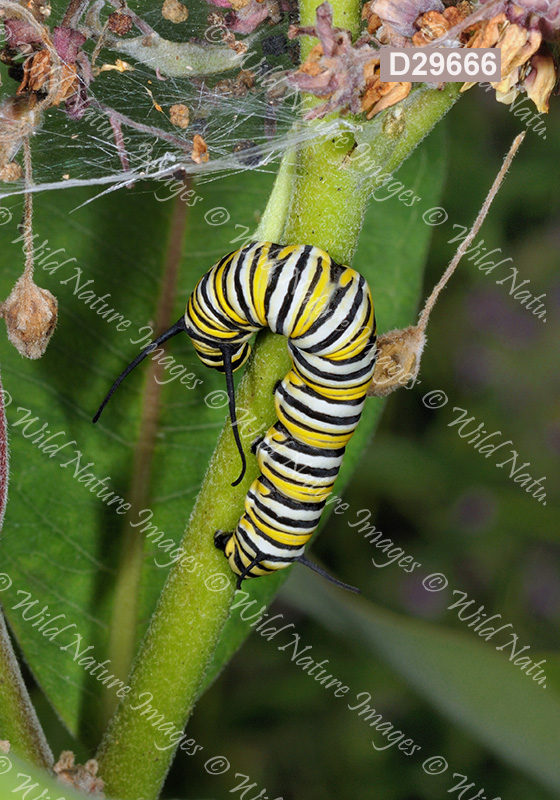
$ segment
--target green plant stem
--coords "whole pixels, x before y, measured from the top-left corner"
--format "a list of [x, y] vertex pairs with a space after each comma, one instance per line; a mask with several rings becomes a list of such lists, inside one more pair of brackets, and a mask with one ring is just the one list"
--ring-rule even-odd
[[45, 770], [52, 769], [53, 757], [28, 693], [12, 646], [1, 608], [0, 609], [0, 738], [9, 741], [11, 749], [25, 760]]
[[[258, 471], [255, 458], [249, 455], [247, 474], [239, 486], [231, 488], [230, 479], [237, 474], [239, 459], [228, 424], [221, 434], [181, 546], [195, 559], [196, 569], [179, 561], [172, 567], [129, 679], [130, 692], [117, 709], [101, 745], [98, 758], [107, 793], [126, 800], [141, 796], [149, 800], [157, 797], [174, 754], [173, 738], [155, 728], [146, 703], [177, 731], [182, 730], [191, 711], [229, 611], [235, 588], [234, 578], [222, 554], [212, 545], [215, 530], [233, 530], [242, 512], [246, 493]], [[309, 242], [326, 248], [336, 260], [349, 262], [355, 250], [368, 196], [381, 181], [348, 163], [348, 155], [357, 142], [351, 133], [344, 141], [330, 139], [305, 146], [294, 163], [292, 153], [286, 156], [259, 229], [259, 237], [291, 243]], [[255, 432], [266, 430], [275, 420], [272, 392], [275, 382], [285, 374], [290, 363], [284, 339], [266, 332], [260, 336], [253, 357], [240, 383], [237, 402], [257, 417]], [[371, 142], [371, 157], [379, 164], [396, 168], [455, 101], [456, 92], [449, 88], [430, 103], [430, 95], [415, 93], [403, 112], [403, 145], [395, 142], [395, 129], [376, 121], [380, 136]], [[340, 25], [340, 14], [359, 13], [355, 0], [334, 1], [334, 25]], [[309, 21], [312, 2], [302, 2], [302, 21]], [[286, 209], [287, 187], [291, 181], [291, 203]], [[216, 575], [221, 575], [219, 591]], [[291, 170], [298, 170], [292, 181]]]

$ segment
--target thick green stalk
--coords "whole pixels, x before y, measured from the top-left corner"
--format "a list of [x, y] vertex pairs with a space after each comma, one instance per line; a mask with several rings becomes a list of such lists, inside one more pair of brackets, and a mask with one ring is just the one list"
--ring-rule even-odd
[[[175, 751], [170, 735], [157, 731], [149, 717], [146, 702], [176, 730], [182, 729], [198, 696], [203, 677], [216, 646], [235, 591], [234, 579], [223, 557], [212, 544], [215, 530], [233, 530], [242, 512], [245, 494], [257, 471], [255, 458], [249, 455], [247, 475], [239, 486], [231, 488], [230, 479], [238, 473], [239, 461], [229, 424], [221, 435], [181, 546], [198, 565], [193, 573], [191, 563], [177, 562], [172, 568], [129, 679], [130, 693], [118, 708], [99, 750], [100, 773], [106, 782], [107, 793], [127, 800], [141, 796], [147, 800], [157, 797]], [[356, 143], [353, 133], [344, 138], [319, 140], [299, 151], [294, 166], [292, 153], [286, 156], [258, 232], [259, 238], [294, 243], [307, 242], [324, 247], [339, 261], [349, 262], [355, 250], [368, 197], [380, 182], [379, 175], [369, 177], [347, 157]], [[371, 144], [370, 157], [386, 170], [393, 170], [401, 163], [453, 103], [456, 93], [450, 89], [443, 92], [414, 93], [399, 118], [397, 127], [374, 122], [380, 134]], [[275, 382], [286, 373], [289, 363], [284, 339], [267, 333], [259, 337], [253, 358], [240, 383], [237, 402], [256, 416], [255, 434], [268, 428], [275, 420], [272, 393]], [[355, 27], [359, 10], [355, 0], [337, 0], [334, 5], [334, 24]], [[302, 2], [302, 20], [308, 23], [312, 2]], [[346, 18], [350, 13], [354, 14], [354, 26]], [[291, 203], [285, 206], [291, 185]], [[292, 166], [298, 173], [292, 178]]]
[[0, 609], [0, 739], [9, 741], [11, 750], [28, 762], [49, 771], [53, 764], [53, 757], [30, 699], [11, 643], [1, 608]]

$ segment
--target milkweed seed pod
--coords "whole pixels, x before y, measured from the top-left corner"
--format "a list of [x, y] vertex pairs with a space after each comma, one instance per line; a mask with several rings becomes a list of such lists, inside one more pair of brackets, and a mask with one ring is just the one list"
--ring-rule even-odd
[[391, 331], [379, 337], [377, 343], [377, 359], [372, 381], [368, 388], [367, 396], [385, 397], [417, 377], [422, 353], [426, 342], [426, 337], [423, 331], [417, 326], [410, 326], [406, 328]]
[[22, 356], [32, 359], [38, 359], [43, 355], [56, 326], [58, 309], [57, 299], [47, 290], [42, 289], [35, 284], [32, 277], [24, 273], [18, 280], [6, 301], [2, 304], [1, 311], [5, 320], [9, 340], [16, 348]]

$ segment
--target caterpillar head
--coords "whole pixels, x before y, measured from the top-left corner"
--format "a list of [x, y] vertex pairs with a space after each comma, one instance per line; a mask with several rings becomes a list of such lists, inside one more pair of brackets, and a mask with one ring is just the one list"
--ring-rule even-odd
[[242, 467], [240, 475], [232, 485], [237, 486], [244, 477], [246, 469], [246, 461], [241, 442], [237, 425], [235, 403], [235, 395], [233, 379], [233, 371], [243, 364], [247, 359], [251, 350], [250, 346], [245, 342], [230, 343], [226, 342], [222, 345], [218, 345], [202, 338], [197, 332], [192, 330], [185, 316], [182, 316], [174, 325], [146, 347], [122, 372], [115, 381], [100, 406], [93, 419], [94, 424], [98, 421], [105, 406], [120, 384], [133, 369], [161, 344], [181, 332], [186, 332], [190, 337], [201, 360], [208, 366], [213, 367], [225, 373], [230, 415], [233, 433], [242, 463]]

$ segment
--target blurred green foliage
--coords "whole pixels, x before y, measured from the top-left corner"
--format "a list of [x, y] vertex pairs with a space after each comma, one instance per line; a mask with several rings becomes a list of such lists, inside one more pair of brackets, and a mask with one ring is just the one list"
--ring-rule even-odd
[[[534, 653], [555, 648], [560, 612], [560, 550], [556, 542], [560, 424], [557, 360], [560, 226], [557, 165], [560, 155], [560, 115], [554, 109], [546, 120], [546, 141], [531, 130], [479, 236], [490, 250], [499, 247], [537, 294], [545, 292], [548, 317], [545, 325], [521, 306], [496, 281], [510, 274], [507, 266], [487, 276], [465, 258], [433, 313], [419, 384], [390, 398], [374, 442], [344, 497], [350, 508], [344, 514], [331, 516], [312, 553], [341, 578], [361, 587], [366, 598], [410, 618], [419, 617], [462, 632], [467, 630], [447, 608], [454, 588], [464, 591], [491, 614], [500, 613]], [[269, 800], [325, 800], [334, 796], [391, 800], [434, 800], [445, 795], [453, 785], [452, 772], [464, 774], [488, 798], [548, 800], [552, 795], [535, 780], [503, 763], [414, 692], [395, 671], [356, 640], [352, 646], [303, 613], [286, 595], [269, 611], [295, 623], [304, 643], [312, 644], [315, 657], [328, 659], [328, 669], [354, 690], [372, 693], [372, 704], [399, 729], [422, 745], [422, 752], [445, 755], [452, 768], [439, 778], [424, 774], [417, 759], [408, 758], [395, 748], [375, 753], [366, 723], [289, 661], [289, 655], [257, 635], [251, 637], [197, 707], [188, 734], [204, 748], [193, 755], [179, 752], [166, 789], [166, 797], [218, 798], [228, 796], [247, 774], [258, 786], [244, 797], [249, 800], [265, 786]], [[472, 89], [445, 118], [449, 164], [447, 188], [441, 203], [449, 215], [447, 223], [434, 228], [425, 284], [427, 295], [454, 252], [455, 225], [470, 225], [520, 124], [513, 114], [480, 89]], [[448, 427], [454, 406], [464, 408], [490, 431], [500, 430], [537, 475], [546, 474], [548, 502], [545, 509], [495, 467], [496, 459], [485, 459]], [[441, 571], [449, 579], [449, 591], [428, 594], [421, 586], [419, 570], [408, 575], [394, 564], [381, 569], [371, 565], [372, 547], [351, 523], [362, 508], [372, 512], [369, 520], [422, 565], [422, 575]], [[34, 696], [54, 751], [75, 746], [37, 690]], [[203, 768], [208, 757], [225, 755], [233, 767], [226, 775], [212, 776]], [[434, 389], [445, 390], [450, 402], [435, 411], [424, 407], [421, 396]], [[366, 225], [376, 226], [376, 202], [372, 202]], [[421, 202], [409, 210], [412, 222], [426, 209]], [[222, 230], [216, 240], [216, 256], [225, 251]], [[195, 224], [206, 237], [209, 229], [194, 214]], [[400, 206], [395, 198], [383, 201], [384, 208]], [[365, 254], [358, 251], [354, 265], [359, 270]]]
[[[546, 140], [530, 131], [476, 241], [503, 251], [496, 259], [511, 257], [521, 279], [530, 278], [533, 294], [545, 292], [548, 315], [546, 325], [507, 294], [511, 284], [495, 285], [511, 273], [506, 263], [487, 276], [465, 258], [432, 314], [419, 385], [391, 396], [379, 429], [345, 497], [350, 507], [343, 515], [332, 515], [312, 552], [341, 578], [359, 585], [367, 598], [409, 616], [428, 619], [450, 628], [469, 631], [448, 608], [453, 588], [464, 591], [490, 614], [500, 613], [533, 653], [557, 647], [560, 610], [560, 549], [558, 545], [558, 458], [560, 447], [559, 375], [558, 371], [560, 210], [557, 163], [560, 157], [560, 116], [553, 103], [546, 123]], [[270, 798], [322, 800], [336, 796], [390, 800], [436, 800], [457, 783], [451, 771], [466, 775], [475, 784], [467, 798], [484, 788], [486, 798], [546, 800], [553, 794], [497, 758], [419, 698], [387, 665], [366, 653], [359, 640], [351, 647], [280, 599], [269, 613], [284, 613], [284, 620], [295, 622], [304, 642], [329, 660], [328, 669], [357, 691], [370, 691], [373, 705], [423, 747], [423, 752], [445, 755], [451, 767], [447, 776], [426, 776], [418, 762], [393, 749], [375, 754], [364, 722], [289, 662], [289, 655], [257, 635], [252, 636], [196, 710], [189, 730], [209, 755], [224, 753], [239, 772], [244, 770]], [[425, 296], [437, 281], [458, 245], [448, 243], [461, 229], [452, 224], [470, 226], [512, 140], [521, 128], [518, 120], [490, 94], [475, 87], [446, 116], [449, 173], [442, 205], [450, 215], [447, 223], [435, 228], [425, 281]], [[454, 406], [467, 409], [490, 433], [498, 429], [530, 464], [535, 476], [547, 475], [546, 509], [510, 480], [496, 457], [485, 459], [448, 427]], [[395, 565], [377, 570], [371, 563], [372, 547], [351, 523], [362, 508], [373, 512], [369, 521], [422, 564], [422, 575], [442, 571], [450, 581], [447, 592], [427, 593], [414, 572], [408, 575]], [[235, 788], [231, 775], [208, 778], [201, 753], [191, 757], [180, 755], [173, 769], [170, 797], [188, 787], [190, 796], [221, 797]], [[450, 399], [446, 407], [433, 411], [422, 405], [421, 396], [434, 389], [443, 389]], [[366, 224], [376, 225], [374, 202]], [[353, 264], [360, 270], [360, 249]]]

